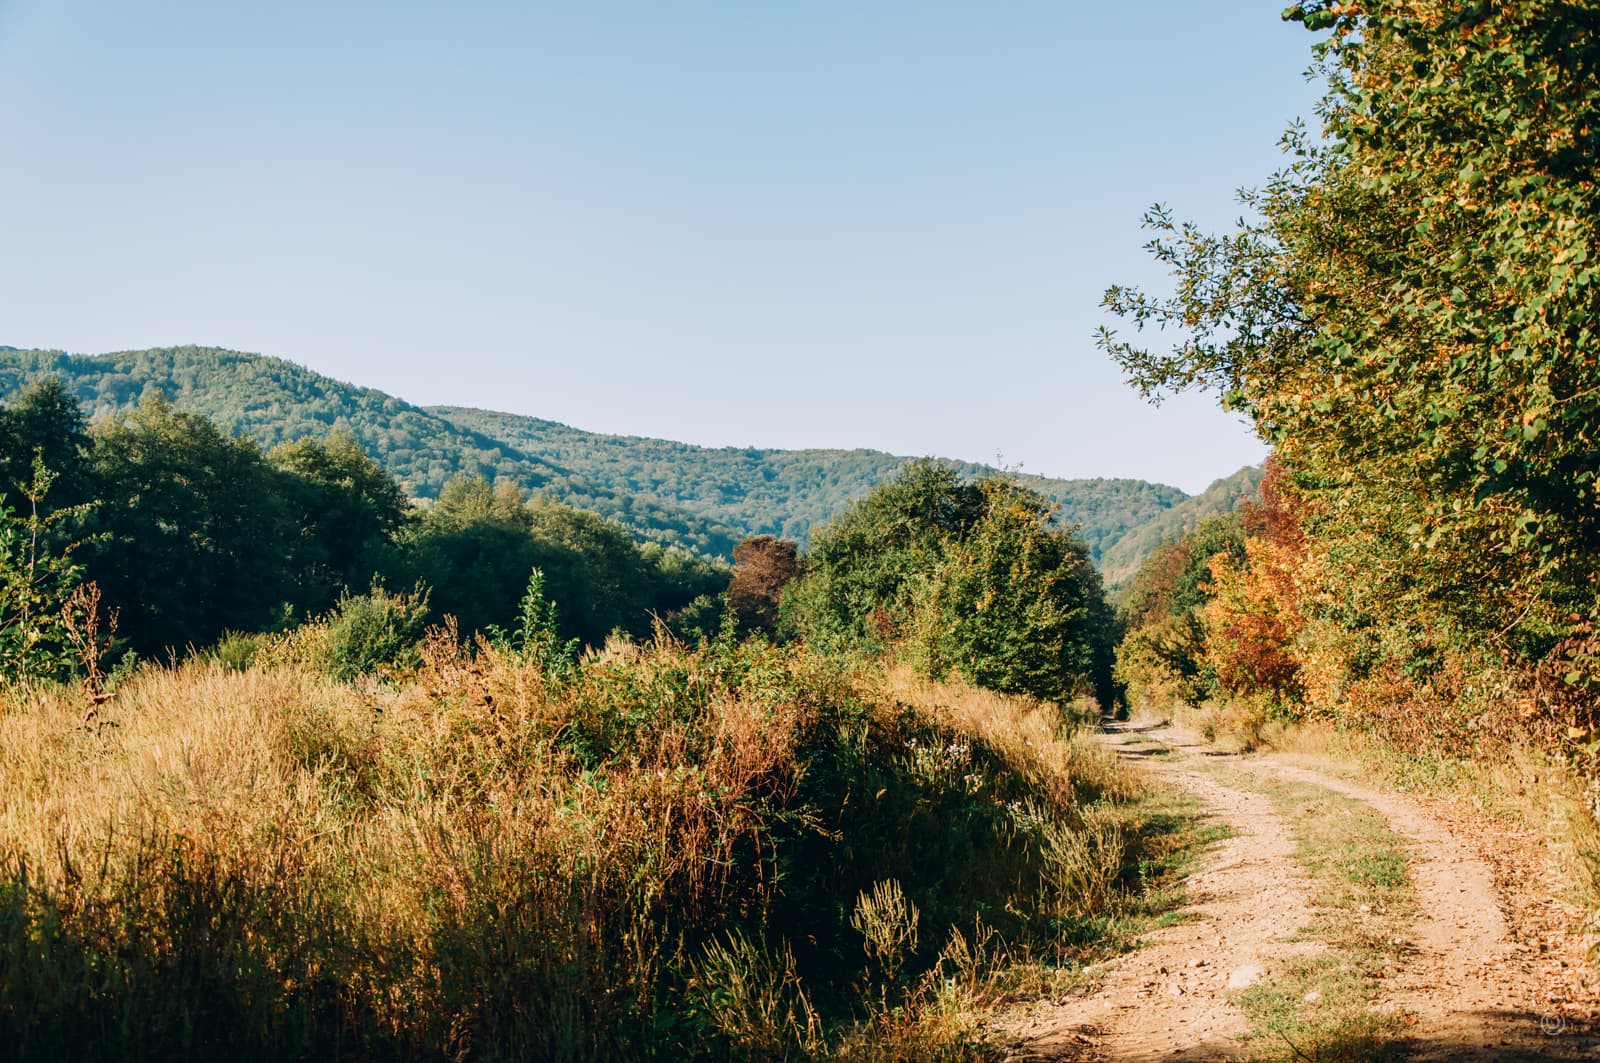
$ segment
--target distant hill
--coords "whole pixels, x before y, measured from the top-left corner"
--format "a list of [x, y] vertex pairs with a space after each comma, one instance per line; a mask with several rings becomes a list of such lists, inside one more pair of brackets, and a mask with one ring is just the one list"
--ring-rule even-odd
[[1133, 576], [1142, 562], [1163, 542], [1175, 542], [1208, 517], [1229, 513], [1245, 502], [1256, 498], [1265, 473], [1261, 466], [1245, 467], [1228, 477], [1215, 481], [1202, 493], [1185, 499], [1149, 521], [1129, 531], [1104, 551], [1099, 560], [1102, 574], [1108, 585], [1114, 587]]
[[[548, 420], [460, 407], [417, 407], [379, 391], [333, 380], [285, 360], [227, 350], [189, 346], [88, 356], [0, 348], [0, 396], [44, 376], [59, 376], [93, 417], [128, 410], [149, 390], [163, 391], [178, 407], [200, 412], [268, 446], [344, 427], [418, 498], [433, 498], [448, 479], [461, 471], [510, 480], [521, 486], [619, 521], [651, 539], [725, 557], [739, 540], [750, 534], [771, 534], [804, 541], [809, 531], [894, 474], [909, 459], [873, 450], [780, 450], [702, 447], [662, 440], [590, 433]], [[1022, 475], [1023, 481], [1060, 505], [1063, 520], [1076, 524], [1097, 558], [1142, 559], [1143, 530], [1164, 517], [1211, 495], [1191, 499], [1177, 488], [1131, 479], [1056, 479]], [[967, 474], [993, 470], [983, 465], [951, 462]]]
[[[496, 440], [524, 453], [537, 454], [617, 490], [680, 507], [752, 534], [768, 534], [804, 541], [809, 532], [898, 471], [909, 459], [874, 450], [707, 448], [657, 439], [595, 434], [537, 418], [458, 407], [429, 407], [427, 411], [483, 438]], [[1097, 551], [1188, 497], [1179, 489], [1132, 479], [1062, 480], [1024, 475], [1017, 478], [1059, 504], [1062, 520], [1079, 525], [1088, 546]], [[987, 466], [952, 460], [949, 464], [968, 475], [995, 471]]]
[[433, 498], [449, 478], [463, 472], [504, 479], [618, 520], [650, 539], [726, 557], [744, 534], [695, 514], [617, 492], [543, 459], [481, 436], [383, 392], [339, 382], [282, 359], [193, 346], [85, 356], [52, 351], [0, 352], [0, 395], [38, 379], [58, 375], [93, 417], [132, 409], [146, 391], [162, 391], [179, 408], [199, 412], [269, 447], [306, 436], [324, 437], [337, 428], [346, 429], [416, 497]]

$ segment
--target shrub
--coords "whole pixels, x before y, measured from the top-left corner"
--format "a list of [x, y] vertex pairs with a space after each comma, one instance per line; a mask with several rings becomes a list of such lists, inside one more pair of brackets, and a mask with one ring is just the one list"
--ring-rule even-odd
[[27, 515], [17, 514], [0, 492], [0, 676], [9, 679], [53, 679], [72, 675], [77, 663], [73, 635], [86, 619], [98, 622], [98, 590], [93, 593], [93, 614], [83, 615], [86, 600], [80, 592], [82, 570], [69, 556], [70, 548], [56, 549], [54, 526], [84, 507], [44, 514], [40, 507], [55, 478], [37, 455], [33, 463], [31, 482], [24, 487]]
[[386, 670], [413, 668], [421, 662], [418, 646], [424, 632], [428, 616], [428, 591], [420, 585], [410, 593], [392, 593], [375, 584], [368, 594], [356, 596], [343, 593], [326, 623], [326, 633], [322, 644], [320, 666], [333, 678], [344, 681]]
[[985, 688], [1065, 701], [1080, 693], [1091, 693], [1109, 710], [1116, 700], [1112, 671], [1116, 623], [1086, 549], [1073, 530], [1055, 524], [1052, 504], [1036, 493], [999, 476], [968, 483], [950, 468], [919, 461], [815, 535], [800, 576], [786, 587], [781, 605], [782, 627], [824, 650], [874, 651], [894, 647], [932, 679], [957, 674]]
[[263, 647], [270, 641], [271, 636], [257, 633], [245, 633], [229, 631], [224, 633], [217, 643], [208, 649], [204, 656], [236, 671], [242, 671], [249, 667]]

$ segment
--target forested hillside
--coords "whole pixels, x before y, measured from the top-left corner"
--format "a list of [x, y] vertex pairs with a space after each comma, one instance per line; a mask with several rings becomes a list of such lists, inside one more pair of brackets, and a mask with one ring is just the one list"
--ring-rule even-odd
[[1102, 551], [1099, 559], [1102, 572], [1108, 585], [1117, 586], [1130, 579], [1142, 563], [1164, 544], [1175, 543], [1191, 533], [1206, 519], [1230, 514], [1256, 497], [1265, 474], [1262, 467], [1246, 467], [1228, 477], [1215, 481], [1202, 493], [1185, 499], [1150, 520], [1135, 526]]
[[[872, 488], [887, 481], [905, 466], [907, 458], [873, 450], [783, 450], [744, 448], [707, 448], [663, 440], [598, 434], [531, 417], [456, 407], [433, 407], [428, 410], [473, 433], [546, 458], [621, 491], [676, 505], [753, 534], [767, 534], [805, 541], [812, 529], [837, 515]], [[1059, 520], [1080, 526], [1080, 535], [1097, 557], [1125, 534], [1187, 499], [1179, 489], [1135, 479], [1057, 479], [1019, 474], [1015, 479], [1059, 506]], [[952, 470], [971, 478], [994, 470], [976, 463], [947, 461]]]
[[[420, 408], [379, 391], [338, 382], [281, 359], [212, 348], [180, 347], [92, 356], [0, 348], [0, 399], [41, 378], [58, 376], [91, 418], [129, 411], [149, 392], [163, 392], [179, 410], [193, 411], [257, 440], [264, 448], [344, 429], [415, 497], [435, 499], [450, 477], [463, 473], [510, 481], [522, 488], [620, 522], [648, 539], [727, 558], [741, 538], [765, 534], [805, 541], [813, 528], [828, 521], [905, 466], [907, 458], [869, 450], [773, 450], [700, 447], [662, 440], [597, 434], [530, 417], [453, 407]], [[1178, 488], [1130, 479], [1063, 480], [1019, 475], [1019, 482], [1059, 506], [1058, 520], [1075, 525], [1094, 558], [1115, 555], [1131, 568], [1160, 540], [1119, 547], [1118, 541], [1188, 499]], [[952, 461], [951, 467], [966, 477], [993, 471], [978, 465]]]
[[465, 473], [451, 480], [426, 510], [410, 505], [398, 483], [344, 432], [277, 445], [269, 450], [159, 396], [89, 426], [81, 407], [54, 377], [0, 402], [0, 677], [57, 677], [102, 660], [179, 656], [335, 613], [364, 642], [379, 628], [414, 639], [428, 622], [451, 621], [465, 638], [515, 624], [525, 587], [561, 602], [560, 635], [594, 646], [614, 632], [643, 637], [664, 622], [683, 635], [698, 631], [728, 581], [728, 569], [677, 548], [642, 543], [616, 522]]
[[179, 410], [197, 413], [251, 437], [266, 449], [307, 436], [321, 438], [342, 427], [415, 497], [436, 498], [446, 482], [459, 473], [508, 480], [522, 488], [582, 506], [624, 524], [649, 539], [726, 557], [743, 534], [691, 513], [594, 484], [546, 460], [473, 433], [385, 393], [336, 381], [284, 360], [220, 349], [186, 346], [85, 357], [50, 351], [0, 351], [0, 399], [33, 382], [57, 375], [92, 419], [132, 409], [146, 392], [164, 393]]

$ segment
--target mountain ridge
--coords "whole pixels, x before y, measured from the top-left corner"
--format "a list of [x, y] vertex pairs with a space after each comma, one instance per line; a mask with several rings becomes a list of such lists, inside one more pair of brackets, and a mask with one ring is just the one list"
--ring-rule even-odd
[[[59, 376], [92, 418], [125, 412], [151, 390], [161, 391], [179, 408], [195, 410], [269, 447], [308, 435], [320, 437], [343, 428], [398, 478], [412, 496], [431, 499], [451, 476], [463, 473], [503, 480], [619, 521], [645, 538], [723, 557], [746, 535], [769, 534], [805, 541], [809, 532], [915, 459], [872, 449], [709, 447], [651, 437], [590, 432], [549, 419], [469, 407], [415, 405], [381, 391], [328, 377], [287, 359], [220, 348], [184, 346], [84, 355], [0, 347], [0, 396], [49, 375]], [[1168, 485], [1127, 478], [1063, 479], [1018, 473], [1012, 474], [1057, 504], [1062, 521], [1075, 524], [1098, 561], [1130, 534], [1196, 497]], [[939, 458], [968, 476], [998, 471], [981, 463]]]
[[[463, 428], [557, 462], [604, 461], [610, 481], [626, 491], [685, 506], [749, 531], [804, 541], [809, 531], [916, 458], [865, 448], [805, 448], [707, 447], [650, 437], [593, 433], [542, 418], [465, 407], [433, 406], [425, 408]], [[1086, 540], [1096, 553], [1126, 531], [1189, 497], [1177, 488], [1135, 479], [1100, 478], [1060, 479], [1022, 473], [1011, 474], [1060, 506], [1063, 521], [1084, 526]], [[997, 472], [990, 465], [940, 457], [940, 461], [969, 476]], [[791, 486], [787, 507], [775, 494], [783, 484]], [[802, 499], [793, 498], [792, 484], [806, 485]], [[781, 509], [788, 514], [781, 520], [770, 515]], [[841, 466], [850, 469], [852, 477], [840, 476]]]

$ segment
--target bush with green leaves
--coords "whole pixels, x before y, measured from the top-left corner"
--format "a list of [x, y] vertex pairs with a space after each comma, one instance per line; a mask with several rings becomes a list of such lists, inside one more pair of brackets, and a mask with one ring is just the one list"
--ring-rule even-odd
[[1108, 707], [1116, 700], [1111, 673], [1115, 623], [1088, 551], [1070, 530], [1051, 526], [1049, 505], [1031, 492], [999, 479], [980, 482], [986, 510], [965, 536], [946, 544], [941, 564], [917, 586], [909, 645], [913, 656], [934, 679], [956, 674], [982, 687], [1006, 693], [1023, 693], [1063, 703], [1087, 693]]
[[233, 632], [224, 632], [220, 639], [205, 651], [204, 656], [235, 671], [243, 671], [253, 663], [263, 649], [271, 644], [274, 636], [269, 634]]
[[900, 475], [878, 487], [836, 519], [812, 533], [810, 546], [802, 560], [801, 575], [786, 587], [780, 607], [782, 629], [822, 649], [882, 649], [900, 642], [906, 631], [915, 590], [941, 564], [948, 542], [961, 539], [984, 512], [984, 492], [949, 466], [925, 460], [908, 466]]
[[79, 662], [78, 648], [86, 600], [81, 593], [83, 569], [69, 557], [71, 547], [57, 548], [53, 528], [76, 511], [72, 509], [43, 514], [41, 506], [55, 478], [36, 454], [30, 483], [24, 487], [27, 512], [19, 514], [0, 493], [0, 679], [61, 679], [71, 674]]
[[334, 678], [346, 681], [362, 676], [415, 666], [420, 662], [419, 645], [425, 632], [429, 614], [427, 589], [419, 586], [411, 592], [390, 592], [375, 584], [366, 595], [342, 595], [329, 617], [320, 655], [321, 666]]
[[1116, 697], [1111, 671], [1117, 626], [1087, 549], [1072, 530], [1056, 524], [1052, 504], [1021, 484], [999, 477], [968, 481], [951, 468], [932, 461], [915, 464], [814, 535], [799, 576], [786, 588], [781, 606], [784, 630], [830, 652], [901, 651], [927, 675], [938, 678], [955, 673], [990, 689], [1059, 701], [1087, 692], [1109, 708]]
[[390, 583], [425, 582], [432, 590], [436, 615], [453, 614], [465, 634], [518, 623], [519, 595], [536, 567], [542, 574], [545, 595], [560, 604], [562, 635], [597, 647], [617, 628], [636, 636], [648, 636], [655, 616], [667, 617], [702, 595], [720, 593], [727, 584], [728, 570], [674, 548], [636, 541], [622, 524], [539, 497], [530, 498], [508, 481], [492, 484], [482, 477], [464, 476], [449, 480], [436, 503], [406, 532], [384, 574]]
[[551, 677], [565, 677], [571, 674], [577, 661], [581, 642], [576, 639], [564, 639], [560, 633], [560, 609], [546, 596], [544, 574], [537, 566], [530, 574], [524, 595], [520, 602], [516, 626], [508, 631], [492, 627], [487, 634], [490, 642], [508, 651], [514, 657], [530, 661]]

